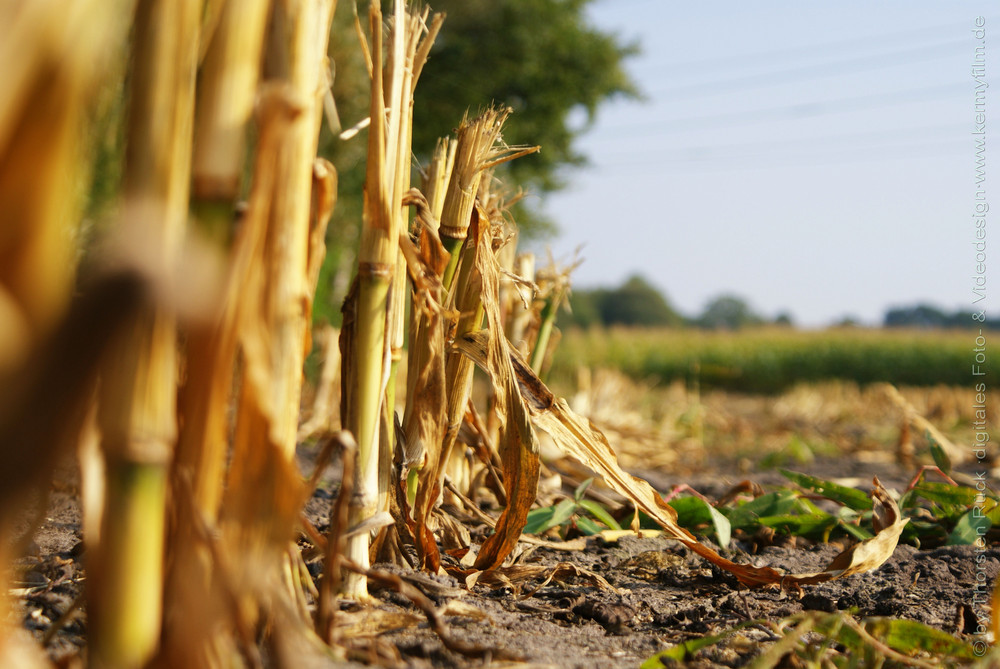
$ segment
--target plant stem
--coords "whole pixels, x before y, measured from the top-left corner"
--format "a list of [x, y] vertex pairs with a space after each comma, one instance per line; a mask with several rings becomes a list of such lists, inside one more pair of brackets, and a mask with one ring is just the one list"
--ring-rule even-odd
[[563, 296], [563, 290], [556, 289], [546, 301], [541, 313], [539, 331], [530, 361], [530, 366], [535, 373], [540, 375], [542, 366], [544, 362], [553, 327], [556, 319], [557, 310]]
[[[107, 466], [107, 493], [100, 544], [91, 556], [93, 665], [99, 667], [131, 667], [145, 665], [159, 644], [162, 610], [164, 525], [166, 510], [166, 476], [176, 436], [176, 331], [173, 312], [162, 304], [143, 316], [107, 362], [101, 388], [99, 417]], [[136, 14], [135, 47], [125, 177], [125, 222], [154, 254], [147, 270], [156, 278], [170, 277], [187, 218], [195, 87], [201, 5], [199, 0], [141, 0]]]

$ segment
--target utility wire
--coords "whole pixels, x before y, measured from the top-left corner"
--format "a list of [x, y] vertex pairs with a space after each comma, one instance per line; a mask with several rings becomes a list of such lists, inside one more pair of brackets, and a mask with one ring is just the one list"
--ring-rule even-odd
[[[781, 48], [743, 54], [735, 54], [683, 62], [657, 63], [653, 66], [657, 74], [666, 74], [678, 70], [686, 72], [696, 71], [700, 69], [712, 69], [722, 66], [728, 68], [735, 66], [742, 67], [772, 60], [797, 62], [803, 59], [830, 53], [839, 55], [845, 52], [892, 46], [894, 42], [903, 42], [911, 44], [916, 40], [950, 34], [965, 34], [969, 27], [968, 22], [963, 22], [860, 37], [855, 37], [816, 44]], [[1000, 17], [991, 17], [986, 22], [1000, 22]], [[641, 68], [642, 58], [641, 54], [637, 60], [637, 66]]]
[[968, 154], [968, 147], [956, 140], [934, 140], [893, 146], [839, 147], [808, 153], [789, 153], [778, 155], [772, 153], [703, 155], [699, 156], [667, 155], [655, 159], [649, 158], [616, 162], [612, 161], [591, 165], [594, 169], [602, 175], [602, 179], [632, 177], [638, 173], [644, 174], [731, 171], [756, 171], [768, 169], [785, 169], [793, 167], [820, 167], [847, 164], [865, 164], [882, 161], [923, 158], [941, 158]]
[[[949, 99], [968, 90], [968, 84], [948, 84], [886, 93], [882, 93], [827, 100], [806, 101], [794, 104], [762, 108], [730, 113], [672, 118], [654, 118], [646, 122], [601, 126], [601, 135], [592, 137], [593, 141], [610, 141], [617, 137], [667, 135], [695, 129], [725, 126], [729, 127], [773, 120], [814, 118], [838, 113], [885, 108], [905, 104]], [[656, 133], [647, 133], [648, 129], [655, 129]]]
[[833, 145], [839, 148], [850, 148], [850, 143], [868, 146], [874, 143], [903, 142], [939, 137], [944, 133], [952, 133], [956, 140], [969, 131], [969, 125], [960, 123], [951, 123], [913, 127], [816, 136], [809, 136], [787, 139], [769, 139], [723, 144], [710, 144], [673, 147], [646, 148], [642, 151], [605, 151], [600, 155], [662, 155], [666, 153], [683, 153], [690, 154], [710, 152], [716, 152], [728, 154], [746, 150], [765, 149], [772, 151], [800, 147], [816, 148], [826, 145]]
[[885, 54], [860, 56], [824, 63], [805, 65], [712, 81], [705, 81], [661, 89], [646, 94], [658, 98], [688, 99], [696, 97], [727, 95], [733, 92], [778, 86], [807, 80], [811, 81], [844, 75], [890, 68], [903, 64], [913, 64], [935, 60], [954, 53], [969, 41], [963, 40], [909, 48]]

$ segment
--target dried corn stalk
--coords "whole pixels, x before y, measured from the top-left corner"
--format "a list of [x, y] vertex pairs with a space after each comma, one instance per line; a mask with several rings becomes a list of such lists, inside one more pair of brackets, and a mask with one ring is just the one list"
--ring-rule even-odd
[[20, 547], [12, 523], [24, 520], [22, 506], [29, 489], [48, 480], [57, 461], [73, 448], [91, 401], [96, 368], [109, 343], [126, 320], [132, 318], [143, 295], [135, 276], [111, 277], [90, 288], [67, 313], [76, 267], [76, 226], [81, 206], [78, 185], [84, 179], [83, 126], [79, 120], [109, 67], [109, 55], [119, 53], [135, 3], [130, 0], [113, 2], [41, 0], [29, 3], [3, 3], [0, 7], [0, 56], [5, 64], [0, 89], [0, 389], [0, 533], [6, 540], [0, 543], [0, 665], [22, 667], [49, 666], [49, 662], [24, 631], [11, 629], [15, 616], [7, 609], [9, 563]]
[[[238, 253], [247, 253], [247, 271], [239, 288], [231, 285], [242, 365], [230, 467], [220, 522], [223, 540], [221, 556], [228, 565], [227, 578], [240, 585], [228, 624], [238, 629], [252, 629], [275, 611], [298, 611], [291, 590], [292, 572], [287, 555], [307, 492], [294, 460], [304, 355], [309, 342], [308, 326], [316, 260], [332, 200], [329, 195], [331, 172], [315, 160], [322, 106], [321, 93], [325, 78], [324, 68], [333, 1], [298, 0], [275, 3], [268, 47], [270, 60], [284, 65], [275, 72], [283, 81], [268, 85], [262, 99], [274, 106], [262, 121], [267, 140], [258, 153], [250, 204], [242, 225], [255, 242], [237, 248]], [[299, 626], [312, 626], [302, 615]]]
[[538, 151], [540, 147], [509, 146], [503, 143], [501, 132], [504, 124], [512, 112], [512, 108], [501, 108], [489, 107], [473, 119], [464, 118], [458, 129], [454, 160], [440, 217], [440, 236], [451, 257], [443, 279], [445, 288], [453, 291], [453, 285], [460, 258], [460, 252], [467, 236], [484, 172], [497, 165]]
[[[269, 396], [271, 437], [289, 462], [293, 459], [298, 428], [303, 366], [309, 343], [309, 326], [311, 315], [310, 231], [315, 228], [311, 212], [315, 162], [322, 111], [322, 94], [326, 79], [326, 55], [335, 0], [289, 0], [274, 4], [274, 26], [282, 26], [284, 30], [273, 30], [270, 47], [275, 60], [287, 64], [287, 71], [281, 73], [302, 108], [302, 114], [294, 120], [277, 157], [277, 182], [272, 193], [266, 255], [263, 270], [267, 278], [262, 299], [268, 334], [268, 356], [272, 377], [265, 391]], [[326, 222], [326, 217], [320, 219], [318, 239], [322, 240]]]
[[486, 368], [491, 377], [497, 413], [501, 421], [498, 448], [501, 458], [507, 503], [498, 521], [494, 532], [481, 547], [475, 563], [475, 569], [486, 570], [500, 566], [516, 545], [526, 522], [527, 514], [536, 497], [540, 462], [537, 441], [529, 420], [529, 414], [518, 387], [518, 383], [501, 321], [499, 292], [500, 280], [499, 266], [493, 249], [491, 245], [483, 247], [477, 255], [477, 269], [482, 279], [482, 298], [487, 319], [486, 332], [490, 333], [486, 356]]
[[402, 422], [403, 431], [401, 485], [405, 486], [405, 504], [406, 518], [397, 518], [397, 527], [414, 522], [412, 531], [422, 566], [434, 572], [439, 564], [436, 542], [426, 523], [437, 497], [421, 486], [427, 482], [420, 474], [436, 471], [440, 445], [444, 437], [446, 394], [444, 362], [448, 324], [454, 321], [441, 306], [442, 287], [440, 278], [447, 262], [447, 254], [437, 235], [436, 226], [427, 202], [419, 192], [414, 191], [403, 201], [416, 206], [417, 245], [405, 237], [401, 238], [401, 251], [407, 262], [413, 286], [413, 298], [407, 378], [407, 401]]
[[[373, 1], [369, 11], [371, 43], [371, 101], [362, 236], [359, 257], [356, 300], [346, 307], [354, 312], [346, 318], [342, 336], [342, 350], [345, 366], [342, 420], [358, 441], [358, 487], [350, 511], [350, 526], [358, 526], [386, 507], [388, 480], [385, 469], [391, 454], [380, 448], [380, 443], [391, 444], [387, 431], [380, 428], [390, 414], [383, 404], [389, 382], [394, 334], [402, 330], [402, 309], [391, 309], [396, 291], [405, 292], [405, 285], [394, 285], [394, 277], [403, 277], [396, 259], [399, 236], [406, 233], [403, 196], [409, 185], [411, 103], [414, 87], [441, 19], [435, 19], [430, 28], [426, 24], [427, 13], [408, 13], [404, 0], [396, 0], [392, 16], [392, 28], [387, 53], [383, 55], [381, 10]], [[368, 533], [359, 533], [349, 538], [346, 557], [365, 568], [370, 564]], [[353, 571], [344, 576], [343, 594], [357, 598], [367, 598], [367, 586], [364, 577]]]
[[[271, 196], [277, 180], [276, 158], [293, 119], [302, 112], [287, 88], [271, 86], [263, 90], [256, 115], [260, 133], [249, 205], [234, 241], [219, 318], [208, 331], [195, 333], [188, 349], [188, 367], [204, 365], [204, 369], [192, 372], [180, 397], [184, 422], [174, 476], [178, 521], [173, 537], [173, 565], [167, 586], [169, 623], [165, 632], [163, 652], [172, 664], [180, 666], [218, 663], [235, 654], [231, 632], [240, 625], [227, 621], [226, 601], [235, 595], [227, 591], [225, 580], [236, 578], [220, 561], [220, 551], [206, 544], [206, 534], [195, 531], [200, 524], [214, 532], [219, 520], [229, 438], [228, 418], [236, 355], [241, 338], [255, 357], [244, 362], [246, 383], [266, 383], [266, 373], [262, 368], [262, 317], [257, 309], [260, 275]], [[227, 510], [230, 524], [253, 526], [261, 519], [260, 508], [250, 502], [262, 491], [258, 486], [271, 475], [260, 475], [275, 451], [251, 441], [268, 435], [264, 426], [259, 433], [247, 435], [245, 426], [232, 463], [238, 472], [230, 476]], [[262, 499], [261, 506], [270, 514], [270, 500]], [[251, 418], [243, 414], [244, 427]], [[246, 545], [241, 542], [236, 554]]]
[[[245, 148], [244, 140], [257, 92], [265, 25], [271, 0], [231, 0], [222, 4], [219, 22], [211, 36], [199, 80], [192, 165], [192, 209], [202, 232], [217, 240], [220, 254], [228, 249], [242, 173]], [[242, 241], [242, 250], [232, 253], [224, 307], [218, 319], [187, 333], [188, 374], [179, 399], [183, 421], [178, 443], [176, 469], [189, 472], [192, 477], [197, 506], [208, 519], [215, 520], [222, 492], [228, 432], [228, 407], [236, 356], [235, 313], [240, 289], [248, 271], [247, 242]], [[276, 158], [272, 139], [262, 136], [259, 145], [273, 162]], [[268, 103], [268, 126], [275, 121], [273, 104]], [[262, 134], [275, 133], [272, 127], [262, 127]]]
[[[485, 285], [478, 263], [487, 261], [480, 258], [482, 249], [488, 248], [492, 251], [494, 235], [486, 209], [475, 205], [483, 174], [496, 165], [537, 151], [539, 147], [510, 147], [502, 142], [501, 129], [512, 110], [489, 108], [473, 119], [465, 118], [459, 128], [454, 166], [443, 206], [440, 233], [443, 244], [452, 254], [442, 279], [445, 289], [449, 291], [448, 305], [460, 314], [454, 337], [480, 329], [484, 315], [484, 289], [494, 294], [493, 288]], [[452, 351], [448, 357], [446, 370], [448, 391], [447, 430], [440, 459], [441, 467], [447, 466], [452, 454], [471, 393], [474, 364], [462, 355]], [[478, 234], [463, 245], [471, 230]], [[434, 475], [440, 481], [443, 468]]]

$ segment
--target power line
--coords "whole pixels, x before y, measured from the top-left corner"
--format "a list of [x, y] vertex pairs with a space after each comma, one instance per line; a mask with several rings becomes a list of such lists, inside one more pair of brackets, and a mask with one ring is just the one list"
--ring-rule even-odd
[[[915, 128], [894, 137], [889, 134], [881, 135], [886, 141], [857, 144], [857, 140], [874, 140], [879, 133], [860, 133], [814, 139], [787, 140], [782, 142], [759, 142], [709, 147], [687, 147], [658, 152], [655, 156], [649, 152], [611, 155], [603, 154], [600, 161], [591, 165], [605, 176], [627, 176], [638, 172], [649, 173], [651, 168], [659, 168], [653, 171], [740, 171], [748, 169], [768, 169], [799, 166], [819, 166], [848, 163], [867, 163], [879, 160], [957, 155], [968, 150], [967, 145], [962, 143], [962, 136], [933, 138], [928, 132], [939, 128]], [[966, 135], [968, 128], [961, 128]], [[948, 125], [947, 130], [955, 130]]]
[[601, 126], [601, 136], [591, 136], [592, 141], [604, 141], [617, 137], [639, 135], [650, 137], [644, 130], [648, 128], [655, 128], [657, 137], [695, 129], [720, 126], [724, 124], [728, 127], [791, 117], [797, 119], [812, 118], [842, 112], [884, 108], [900, 104], [945, 99], [948, 95], [959, 94], [968, 91], [968, 84], [949, 84], [887, 93], [882, 93], [821, 101], [814, 101], [721, 114], [651, 120], [647, 122], [622, 125]]
[[[860, 143], [865, 146], [877, 143], [908, 141], [912, 139], [923, 139], [944, 133], [954, 133], [956, 138], [969, 131], [969, 125], [959, 123], [922, 126], [909, 128], [900, 128], [787, 139], [767, 139], [744, 142], [710, 145], [698, 145], [660, 149], [648, 149], [641, 151], [640, 155], [672, 153], [684, 153], [690, 155], [718, 152], [729, 154], [746, 150], [766, 149], [772, 151], [805, 146], [814, 148], [829, 144], [839, 147], [844, 147], [851, 143]], [[603, 155], [612, 155], [625, 152], [604, 152]], [[627, 152], [634, 157], [635, 152]]]
[[879, 70], [903, 64], [913, 64], [937, 59], [946, 54], [951, 54], [962, 45], [967, 45], [967, 39], [905, 49], [885, 54], [854, 57], [831, 62], [800, 66], [706, 82], [701, 82], [657, 90], [650, 94], [655, 97], [692, 98], [731, 93], [735, 91], [777, 86], [804, 80], [813, 80], [855, 73]]
[[868, 164], [885, 161], [909, 160], [961, 155], [967, 148], [958, 146], [953, 142], [940, 141], [916, 145], [897, 147], [890, 151], [883, 148], [876, 152], [872, 150], [852, 153], [778, 156], [747, 156], [712, 159], [692, 159], [650, 160], [638, 162], [603, 165], [599, 167], [604, 179], [630, 177], [640, 172], [645, 175], [667, 172], [671, 173], [738, 172], [770, 170], [786, 170], [790, 168], [814, 168], [848, 164]]
[[[900, 41], [911, 43], [916, 39], [941, 35], [969, 29], [968, 22], [938, 26], [933, 26], [890, 33], [845, 39], [798, 47], [788, 47], [744, 54], [736, 54], [684, 62], [656, 64], [656, 70], [661, 73], [676, 70], [688, 71], [721, 66], [732, 67], [734, 63], [740, 66], [776, 59], [797, 61], [804, 57], [820, 55], [826, 52], [842, 53], [847, 50], [884, 47]], [[996, 16], [991, 21], [1000, 20]]]

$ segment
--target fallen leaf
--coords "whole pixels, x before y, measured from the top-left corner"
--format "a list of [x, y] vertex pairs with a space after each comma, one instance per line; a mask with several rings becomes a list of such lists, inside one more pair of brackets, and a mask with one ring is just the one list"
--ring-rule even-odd
[[873, 480], [873, 489], [871, 495], [873, 506], [873, 527], [876, 532], [874, 537], [853, 545], [841, 553], [821, 572], [810, 574], [799, 574], [787, 576], [784, 581], [788, 585], [802, 585], [822, 582], [876, 569], [889, 559], [896, 547], [900, 536], [909, 519], [902, 517], [896, 503], [889, 495], [876, 476]]

